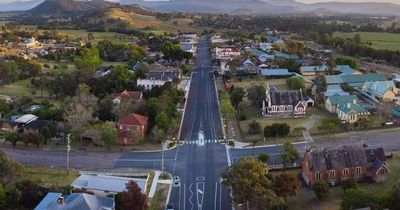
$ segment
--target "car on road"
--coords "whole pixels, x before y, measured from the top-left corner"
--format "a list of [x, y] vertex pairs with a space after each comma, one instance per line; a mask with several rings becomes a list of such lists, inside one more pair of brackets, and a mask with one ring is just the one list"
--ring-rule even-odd
[[180, 186], [180, 178], [178, 176], [174, 176], [174, 186], [176, 187]]
[[167, 210], [174, 210], [174, 206], [172, 204], [168, 204], [166, 208], [164, 209]]

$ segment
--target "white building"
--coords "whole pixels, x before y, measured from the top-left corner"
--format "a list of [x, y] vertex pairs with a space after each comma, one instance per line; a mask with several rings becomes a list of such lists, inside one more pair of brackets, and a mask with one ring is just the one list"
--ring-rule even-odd
[[180, 74], [179, 70], [168, 70], [164, 71], [151, 71], [147, 73], [146, 78], [143, 79], [139, 78], [137, 80], [137, 85], [140, 86], [144, 87], [145, 90], [151, 90], [153, 87], [158, 86], [163, 86], [163, 85], [168, 82], [172, 82], [175, 78], [176, 79], [180, 78]]

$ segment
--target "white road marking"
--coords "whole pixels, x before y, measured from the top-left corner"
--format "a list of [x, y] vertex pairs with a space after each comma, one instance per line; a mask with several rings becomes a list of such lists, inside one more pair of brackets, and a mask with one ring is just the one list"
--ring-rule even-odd
[[189, 198], [189, 201], [192, 206], [191, 209], [195, 208], [194, 207], [194, 203], [192, 202], [193, 192], [191, 189], [191, 188], [193, 184], [194, 183], [190, 184], [189, 189], [189, 190], [191, 194]]
[[[162, 161], [162, 159], [116, 159], [117, 161], [130, 162], [155, 162]], [[164, 159], [164, 161], [172, 161], [175, 159]]]

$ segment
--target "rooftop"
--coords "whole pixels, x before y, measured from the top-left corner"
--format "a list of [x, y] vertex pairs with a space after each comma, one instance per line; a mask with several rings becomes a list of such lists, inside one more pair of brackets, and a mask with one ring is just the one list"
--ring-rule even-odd
[[370, 73], [366, 74], [362, 74], [342, 75], [327, 75], [325, 76], [326, 80], [327, 85], [334, 84], [355, 83], [360, 83], [378, 81], [385, 81], [386, 79], [385, 75], [382, 73]]
[[24, 115], [15, 120], [15, 122], [20, 123], [26, 124], [38, 119], [39, 118], [35, 115], [31, 114], [28, 114]]
[[[83, 210], [110, 210], [115, 208], [115, 203], [113, 198], [103, 197], [99, 197], [94, 195], [83, 193], [74, 193], [70, 195], [67, 195], [63, 197], [61, 193], [48, 193], [45, 197], [34, 210], [78, 210], [76, 209]], [[64, 199], [63, 203], [59, 199]]]
[[98, 190], [113, 192], [122, 192], [126, 190], [126, 185], [129, 181], [133, 181], [137, 183], [140, 188], [142, 193], [145, 193], [146, 187], [146, 179], [142, 179], [125, 177], [111, 176], [105, 175], [101, 175], [81, 174], [71, 185], [72, 187], [77, 188], [93, 189]]

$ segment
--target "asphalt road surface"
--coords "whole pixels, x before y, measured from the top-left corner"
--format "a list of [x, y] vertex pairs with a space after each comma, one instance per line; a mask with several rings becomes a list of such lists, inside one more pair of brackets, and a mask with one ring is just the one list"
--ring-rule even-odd
[[[228, 201], [228, 193], [227, 189], [223, 187], [220, 181], [220, 174], [227, 169], [228, 165], [227, 158], [227, 151], [225, 145], [220, 144], [217, 140], [223, 137], [221, 118], [219, 112], [218, 101], [214, 79], [213, 71], [211, 67], [211, 57], [208, 46], [210, 41], [206, 39], [201, 39], [199, 44], [195, 66], [193, 73], [184, 116], [182, 126], [180, 139], [184, 140], [185, 144], [176, 149], [176, 161], [172, 169], [172, 173], [178, 177], [179, 181], [173, 189], [170, 201], [173, 205], [175, 209], [184, 210], [209, 210], [230, 209], [231, 207]], [[170, 171], [169, 165], [166, 170]]]

